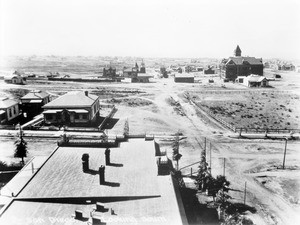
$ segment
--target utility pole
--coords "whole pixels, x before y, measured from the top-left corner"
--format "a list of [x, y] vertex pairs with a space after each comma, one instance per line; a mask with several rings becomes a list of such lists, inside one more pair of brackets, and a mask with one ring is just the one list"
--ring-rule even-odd
[[205, 156], [206, 158], [206, 136], [204, 139], [204, 146]]
[[247, 182], [245, 182], [244, 196], [244, 206], [246, 203], [246, 194]]
[[285, 147], [284, 152], [283, 165], [283, 169], [285, 169], [285, 162], [286, 154], [287, 146], [287, 142], [288, 138], [285, 138]]
[[224, 157], [224, 162], [223, 171], [223, 175], [225, 178], [225, 165], [226, 159]]
[[212, 155], [211, 148], [211, 141], [210, 143], [210, 169], [212, 169], [211, 164], [211, 159]]

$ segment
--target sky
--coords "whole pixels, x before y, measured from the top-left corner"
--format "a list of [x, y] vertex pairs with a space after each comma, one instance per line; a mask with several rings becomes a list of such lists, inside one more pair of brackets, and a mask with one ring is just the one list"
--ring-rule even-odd
[[104, 56], [162, 57], [202, 58], [201, 57], [222, 58], [234, 55], [233, 51], [238, 43], [242, 51], [242, 55], [266, 58], [300, 59], [300, 0], [294, 0], [25, 0], [0, 0], [0, 56], [13, 55], [63, 55]]

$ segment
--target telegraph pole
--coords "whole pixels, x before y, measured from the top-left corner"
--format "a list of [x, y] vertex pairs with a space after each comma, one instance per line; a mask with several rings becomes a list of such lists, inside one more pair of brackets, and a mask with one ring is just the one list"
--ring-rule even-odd
[[212, 168], [211, 165], [211, 159], [212, 155], [211, 148], [211, 141], [210, 143], [210, 168]]
[[285, 169], [285, 162], [286, 154], [287, 146], [287, 142], [288, 138], [285, 138], [285, 147], [284, 152], [283, 165], [283, 169]]
[[247, 182], [245, 182], [244, 196], [244, 206], [246, 203], [246, 194]]
[[226, 159], [224, 157], [224, 162], [223, 171], [223, 175], [225, 178], [225, 165]]

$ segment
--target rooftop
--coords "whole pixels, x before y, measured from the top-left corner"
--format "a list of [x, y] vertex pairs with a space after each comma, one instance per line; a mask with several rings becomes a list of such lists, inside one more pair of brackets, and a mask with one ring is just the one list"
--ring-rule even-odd
[[[105, 179], [106, 183], [102, 185], [99, 184], [99, 178], [98, 169], [101, 165], [105, 165], [105, 148], [82, 148], [60, 147], [54, 153], [23, 189], [6, 209], [0, 218], [0, 223], [11, 222], [8, 224], [14, 224], [12, 219], [18, 214], [18, 220], [24, 222], [21, 224], [36, 224], [31, 222], [41, 220], [46, 224], [52, 218], [60, 218], [65, 221], [68, 220], [70, 224], [86, 224], [86, 221], [76, 220], [70, 216], [77, 210], [82, 210], [85, 215], [89, 216], [95, 206], [95, 202], [100, 202], [104, 204], [105, 208], [113, 208], [115, 215], [105, 212], [93, 212], [99, 216], [108, 224], [112, 221], [131, 218], [133, 224], [143, 224], [145, 219], [160, 220], [151, 224], [182, 224], [185, 218], [184, 212], [177, 201], [176, 195], [178, 194], [174, 188], [172, 177], [170, 175], [162, 176], [157, 176], [157, 167], [155, 157], [155, 145], [154, 141], [146, 141], [143, 139], [129, 139], [129, 141], [121, 143], [119, 148], [111, 148], [111, 165], [105, 166]], [[85, 173], [82, 170], [82, 163], [81, 158], [84, 153], [89, 153], [90, 171]], [[131, 224], [128, 220], [125, 224]], [[121, 220], [118, 224], [123, 224]]]
[[247, 80], [250, 82], [261, 82], [266, 79], [268, 79], [266, 77], [258, 75], [252, 74], [248, 76], [247, 75]]
[[21, 98], [21, 100], [30, 99], [42, 99], [48, 97], [50, 94], [49, 93], [38, 90], [30, 92]]
[[54, 100], [43, 106], [43, 108], [48, 108], [46, 109], [53, 108], [72, 108], [85, 107], [89, 107], [93, 105], [94, 103], [98, 98], [98, 96], [81, 91], [72, 91], [74, 92], [69, 92], [59, 97]]
[[227, 64], [229, 61], [233, 61], [236, 65], [241, 65], [245, 62], [247, 62], [252, 65], [262, 65], [262, 60], [261, 58], [249, 57], [244, 57], [240, 56], [242, 57], [229, 57], [228, 62], [227, 60]]
[[18, 102], [12, 99], [4, 98], [5, 99], [0, 99], [0, 109], [5, 109], [17, 104], [18, 104]]
[[181, 74], [175, 74], [175, 78], [194, 78], [195, 76], [193, 74], [183, 73]]

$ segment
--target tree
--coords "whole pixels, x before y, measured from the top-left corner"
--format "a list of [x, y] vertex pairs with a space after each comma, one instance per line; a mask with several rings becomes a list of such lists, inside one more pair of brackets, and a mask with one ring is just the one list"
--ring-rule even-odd
[[129, 135], [129, 125], [128, 118], [125, 122], [124, 127], [124, 132], [123, 133], [125, 137]]
[[204, 191], [207, 187], [207, 186], [211, 179], [212, 178], [208, 170], [208, 163], [206, 161], [206, 152], [204, 148], [201, 153], [201, 158], [199, 166], [198, 173], [196, 179], [196, 184], [199, 190]]
[[21, 158], [21, 161], [24, 166], [24, 157], [27, 157], [27, 152], [28, 154], [27, 147], [27, 143], [23, 138], [22, 136], [18, 138], [15, 142], [15, 148], [16, 146], [15, 150], [14, 157]]
[[173, 160], [174, 160], [178, 163], [176, 164], [177, 166], [177, 172], [179, 169], [179, 161], [182, 156], [179, 152], [179, 130], [176, 134], [174, 141], [172, 145], [173, 155], [172, 153]]
[[[221, 194], [225, 194], [226, 191], [227, 193], [229, 189], [228, 187], [230, 184], [230, 182], [226, 180], [225, 176], [219, 175], [215, 178], [211, 179], [208, 185], [208, 187], [210, 190], [210, 194], [215, 198], [221, 189]], [[224, 197], [223, 195], [222, 197]], [[228, 197], [230, 197], [229, 195]]]
[[24, 157], [27, 157], [27, 143], [23, 138], [23, 132], [21, 128], [21, 125], [19, 124], [18, 123], [19, 127], [19, 135], [18, 139], [14, 142], [16, 148], [15, 149], [14, 157], [21, 158], [22, 160], [22, 165], [24, 165]]

